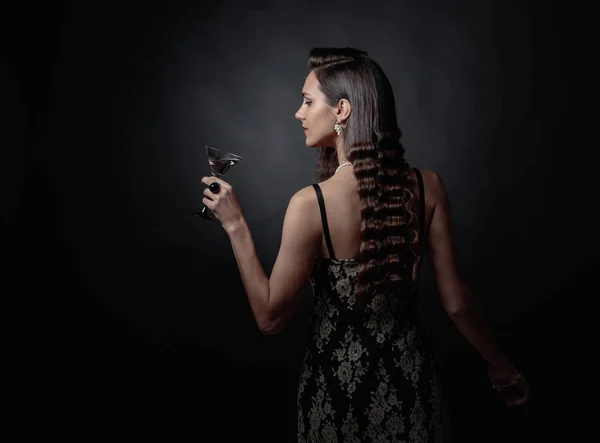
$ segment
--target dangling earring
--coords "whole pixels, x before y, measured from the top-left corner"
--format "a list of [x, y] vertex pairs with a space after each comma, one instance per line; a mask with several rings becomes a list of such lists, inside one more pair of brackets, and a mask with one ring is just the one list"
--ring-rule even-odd
[[342, 127], [339, 122], [336, 122], [334, 126], [334, 129], [339, 137], [340, 133], [341, 135]]

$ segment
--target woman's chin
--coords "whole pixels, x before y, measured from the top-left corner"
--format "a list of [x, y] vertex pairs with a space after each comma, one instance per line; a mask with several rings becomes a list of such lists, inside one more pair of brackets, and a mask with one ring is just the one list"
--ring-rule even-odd
[[311, 140], [307, 137], [305, 141], [305, 143], [307, 147], [316, 148], [321, 146], [321, 144], [322, 140], [316, 140], [318, 141]]

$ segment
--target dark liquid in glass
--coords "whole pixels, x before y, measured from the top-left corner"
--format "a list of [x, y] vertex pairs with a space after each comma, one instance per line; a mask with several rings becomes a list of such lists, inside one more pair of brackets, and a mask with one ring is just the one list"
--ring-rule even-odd
[[241, 160], [237, 158], [229, 158], [225, 157], [223, 158], [209, 158], [209, 163], [212, 175], [219, 177], [226, 173], [230, 169]]

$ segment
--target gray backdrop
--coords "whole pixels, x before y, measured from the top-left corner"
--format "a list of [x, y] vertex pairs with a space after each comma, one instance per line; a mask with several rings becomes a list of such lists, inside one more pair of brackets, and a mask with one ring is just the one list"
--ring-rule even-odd
[[[263, 1], [245, 2], [227, 0], [204, 5], [199, 2], [121, 3], [116, 7], [67, 2], [38, 11], [6, 62], [5, 96], [12, 102], [7, 128], [24, 149], [10, 149], [3, 166], [7, 256], [16, 269], [8, 273], [19, 290], [16, 335], [28, 344], [17, 349], [21, 356], [33, 349], [47, 363], [47, 379], [60, 380], [61, 388], [43, 381], [34, 385], [51, 396], [59, 391], [72, 400], [68, 412], [83, 430], [97, 429], [97, 415], [82, 413], [105, 404], [104, 431], [122, 420], [154, 434], [147, 417], [199, 433], [224, 424], [221, 435], [242, 435], [272, 441], [292, 441], [295, 430], [295, 386], [311, 304], [309, 288], [292, 322], [278, 337], [264, 338], [255, 325], [228, 238], [220, 226], [189, 215], [202, 206], [202, 176], [210, 174], [203, 145], [210, 144], [245, 157], [224, 179], [232, 184], [247, 218], [265, 271], [270, 272], [278, 251], [284, 212], [292, 194], [315, 181], [316, 152], [307, 146], [294, 114], [300, 105], [308, 53], [313, 46], [350, 46], [365, 50], [384, 68], [394, 88], [404, 145], [412, 165], [437, 171], [445, 181], [453, 206], [455, 236], [462, 272], [485, 306], [491, 324], [509, 355], [529, 376], [538, 393], [528, 412], [506, 413], [489, 388], [485, 365], [456, 331], [442, 309], [430, 269], [425, 270], [422, 282], [423, 307], [444, 375], [459, 441], [481, 441], [480, 430], [503, 425], [499, 442], [518, 429], [541, 435], [553, 377], [547, 370], [555, 349], [568, 339], [556, 327], [559, 299], [578, 297], [577, 287], [590, 278], [590, 253], [572, 237], [580, 227], [574, 215], [590, 170], [577, 146], [563, 146], [571, 133], [559, 129], [567, 117], [559, 59], [562, 49], [556, 13], [548, 2], [522, 1]], [[15, 6], [12, 18], [25, 20], [31, 12]]]

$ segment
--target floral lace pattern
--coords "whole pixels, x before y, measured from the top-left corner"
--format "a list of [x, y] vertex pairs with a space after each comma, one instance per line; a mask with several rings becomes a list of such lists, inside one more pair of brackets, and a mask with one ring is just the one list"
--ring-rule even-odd
[[352, 260], [327, 260], [318, 260], [311, 281], [314, 299], [314, 310], [310, 320], [309, 335], [302, 364], [297, 397], [298, 426], [297, 430], [298, 442], [369, 442], [374, 441], [416, 443], [443, 442], [447, 428], [442, 396], [434, 362], [418, 323], [418, 314], [412, 303], [399, 302], [401, 297], [413, 297], [415, 294], [376, 294], [364, 308], [357, 309], [355, 294], [356, 262]]

